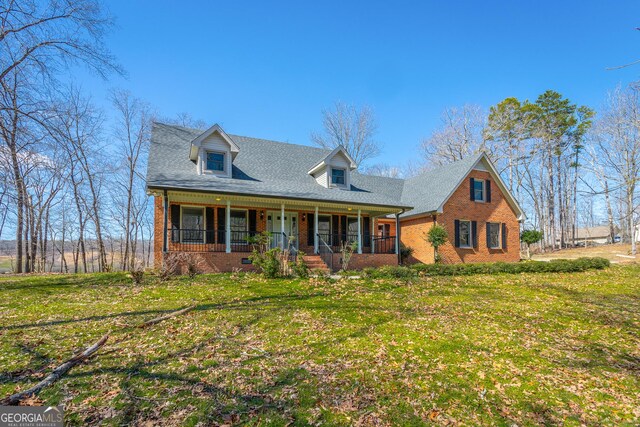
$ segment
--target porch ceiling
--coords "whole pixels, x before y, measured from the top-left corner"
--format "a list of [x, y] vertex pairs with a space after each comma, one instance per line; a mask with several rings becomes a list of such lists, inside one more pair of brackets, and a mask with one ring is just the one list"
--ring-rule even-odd
[[[356, 215], [359, 208], [364, 213], [374, 216], [380, 216], [400, 212], [401, 208], [341, 203], [333, 203], [322, 201], [305, 200], [277, 198], [269, 198], [241, 195], [172, 191], [167, 191], [169, 202], [190, 203], [213, 205], [226, 205], [227, 201], [231, 201], [231, 206], [237, 205], [275, 210], [280, 210], [283, 203], [285, 206], [285, 210], [297, 210], [314, 211], [316, 207], [325, 212], [335, 212]], [[164, 195], [160, 190], [152, 194], [158, 196]]]

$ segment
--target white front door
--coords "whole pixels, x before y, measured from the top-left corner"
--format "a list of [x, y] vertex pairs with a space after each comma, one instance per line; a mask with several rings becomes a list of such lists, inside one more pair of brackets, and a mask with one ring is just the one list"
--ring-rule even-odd
[[286, 233], [287, 239], [285, 242], [285, 247], [288, 246], [289, 240], [292, 239], [292, 245], [296, 248], [298, 248], [298, 222], [297, 213], [287, 212], [285, 210], [284, 223], [284, 231], [282, 228], [282, 219], [280, 211], [269, 211], [267, 218], [267, 228], [272, 234], [271, 242], [272, 247], [279, 247], [282, 240], [282, 232]]

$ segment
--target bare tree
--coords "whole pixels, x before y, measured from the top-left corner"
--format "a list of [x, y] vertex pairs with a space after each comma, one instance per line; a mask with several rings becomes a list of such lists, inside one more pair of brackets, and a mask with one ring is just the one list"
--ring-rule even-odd
[[71, 62], [80, 62], [89, 66], [103, 76], [112, 71], [121, 72], [103, 42], [104, 33], [112, 27], [112, 19], [104, 14], [100, 2], [93, 0], [53, 0], [45, 1], [23, 0], [1, 0], [0, 5], [0, 83], [15, 72], [27, 69], [34, 69], [43, 75], [52, 77], [57, 70]]
[[624, 89], [618, 88], [609, 95], [604, 109], [598, 121], [599, 136], [596, 141], [597, 145], [598, 156], [608, 178], [615, 183], [617, 188], [609, 189], [608, 192], [618, 193], [625, 240], [631, 244], [631, 251], [634, 256], [637, 252], [636, 219], [638, 212], [637, 188], [640, 181], [640, 89], [635, 85]]
[[461, 107], [446, 108], [441, 117], [441, 126], [434, 131], [431, 136], [423, 141], [421, 145], [422, 155], [427, 165], [441, 165], [457, 161], [475, 153], [486, 150], [483, 138], [483, 131], [486, 119], [482, 107], [475, 105], [467, 104]]
[[[145, 177], [144, 172], [150, 137], [151, 121], [151, 115], [149, 107], [140, 100], [133, 97], [128, 91], [115, 91], [112, 96], [112, 102], [118, 115], [114, 133], [117, 144], [118, 157], [121, 159], [116, 180], [124, 207], [123, 219], [124, 237], [124, 252], [122, 262], [123, 270], [133, 269], [135, 265], [136, 250], [139, 233], [139, 218], [140, 211], [144, 211], [144, 205], [149, 202], [144, 192]], [[140, 193], [142, 197], [135, 196]]]
[[360, 108], [340, 102], [336, 102], [332, 110], [323, 110], [323, 133], [311, 133], [311, 139], [314, 144], [320, 147], [332, 150], [339, 146], [343, 146], [357, 164], [361, 164], [379, 154], [381, 145], [374, 139], [377, 129], [377, 125], [373, 111], [368, 105]]
[[363, 168], [363, 173], [370, 175], [385, 177], [394, 178], [401, 178], [403, 174], [401, 168], [384, 163], [377, 163], [370, 166]]

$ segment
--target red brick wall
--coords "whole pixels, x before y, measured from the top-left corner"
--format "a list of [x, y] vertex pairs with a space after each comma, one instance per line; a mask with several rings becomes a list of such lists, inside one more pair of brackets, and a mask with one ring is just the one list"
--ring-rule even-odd
[[[233, 272], [234, 270], [247, 271], [254, 271], [255, 267], [251, 264], [242, 264], [242, 259], [250, 257], [250, 253], [244, 253], [238, 252], [234, 253], [216, 252], [190, 252], [190, 254], [200, 260], [199, 268], [201, 273]], [[182, 273], [186, 273], [186, 265], [181, 265], [180, 268]], [[167, 254], [163, 256], [171, 256], [171, 253]]]
[[[360, 270], [367, 267], [377, 267], [387, 265], [398, 266], [398, 255], [394, 254], [376, 254], [366, 253], [360, 254], [354, 253], [351, 258], [348, 267], [349, 270]], [[341, 267], [340, 258], [341, 260], [341, 254], [335, 252], [333, 261], [335, 270], [339, 270]]]
[[432, 216], [423, 216], [418, 218], [412, 218], [405, 220], [401, 220], [401, 241], [404, 245], [413, 249], [414, 251], [412, 255], [407, 261], [407, 263], [414, 263], [418, 262], [427, 263], [434, 263], [434, 254], [433, 247], [424, 240], [427, 231], [432, 227], [433, 221]]
[[[520, 260], [519, 243], [519, 224], [515, 213], [506, 200], [497, 185], [488, 172], [474, 170], [465, 178], [460, 186], [445, 204], [443, 209], [443, 213], [437, 216], [437, 222], [446, 227], [450, 240], [440, 249], [444, 263], [476, 262], [493, 262], [497, 261], [516, 262]], [[432, 226], [433, 220], [431, 216], [412, 218], [401, 221], [402, 232], [401, 239], [404, 244], [414, 249], [413, 260], [426, 263], [433, 263], [433, 248], [422, 238], [427, 230]], [[477, 221], [478, 247], [467, 249], [454, 247], [454, 238], [455, 234], [454, 223], [455, 219]], [[486, 242], [486, 222], [505, 223], [507, 228], [507, 249], [488, 249]], [[470, 177], [478, 179], [491, 180], [491, 203], [474, 202], [470, 200]]]

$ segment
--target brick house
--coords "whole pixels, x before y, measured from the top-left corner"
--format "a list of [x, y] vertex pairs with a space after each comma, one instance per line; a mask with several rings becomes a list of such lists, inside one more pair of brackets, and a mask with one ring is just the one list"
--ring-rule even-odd
[[[336, 270], [341, 266], [340, 247], [344, 242], [357, 242], [357, 252], [352, 257], [350, 268], [358, 269], [370, 266], [397, 265], [400, 242], [415, 248], [412, 262], [433, 262], [433, 252], [421, 238], [434, 221], [445, 224], [455, 241], [442, 251], [447, 262], [469, 262], [498, 260], [515, 261], [519, 259], [519, 222], [523, 217], [522, 211], [508, 192], [486, 156], [479, 155], [408, 180], [371, 176], [358, 173], [356, 164], [342, 147], [330, 150], [227, 134], [218, 124], [204, 131], [156, 123], [153, 127], [147, 174], [147, 190], [154, 198], [155, 231], [154, 262], [159, 266], [165, 257], [174, 252], [197, 252], [209, 271], [230, 271], [235, 268], [253, 269], [248, 257], [252, 249], [251, 238], [262, 232], [269, 232], [271, 246], [287, 249], [294, 255], [304, 253], [311, 266]], [[477, 238], [481, 232], [486, 232], [487, 242]]]

